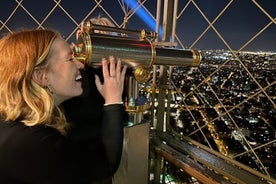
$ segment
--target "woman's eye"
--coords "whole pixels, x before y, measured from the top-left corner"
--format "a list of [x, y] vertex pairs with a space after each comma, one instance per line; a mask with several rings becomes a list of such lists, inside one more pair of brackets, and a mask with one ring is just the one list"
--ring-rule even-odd
[[73, 62], [74, 60], [74, 58], [71, 58], [66, 61], [68, 61]]

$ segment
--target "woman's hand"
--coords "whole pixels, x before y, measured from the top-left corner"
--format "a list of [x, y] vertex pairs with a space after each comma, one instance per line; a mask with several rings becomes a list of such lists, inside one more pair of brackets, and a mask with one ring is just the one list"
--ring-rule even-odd
[[[125, 75], [127, 67], [125, 65], [122, 70], [121, 67], [121, 60], [117, 58], [117, 64], [114, 57], [110, 55], [109, 59], [109, 63], [106, 59], [102, 59], [102, 69], [103, 73], [104, 83], [102, 84], [98, 76], [94, 77], [96, 78], [95, 82], [98, 90], [105, 100], [105, 104], [111, 104], [118, 103], [122, 102], [122, 96], [124, 85]], [[108, 67], [109, 64], [109, 69]]]

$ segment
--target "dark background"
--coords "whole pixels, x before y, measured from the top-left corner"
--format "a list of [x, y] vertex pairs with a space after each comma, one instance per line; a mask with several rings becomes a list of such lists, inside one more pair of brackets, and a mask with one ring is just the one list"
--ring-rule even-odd
[[[276, 51], [276, 27], [275, 23], [276, 5], [276, 0], [261, 0], [257, 1], [245, 0], [235, 0], [232, 2], [228, 0], [196, 0], [192, 1], [184, 0], [179, 0], [177, 26], [176, 31], [178, 46], [189, 48], [192, 47], [196, 49], [230, 49], [237, 50], [241, 49], [252, 51]], [[134, 10], [130, 6], [132, 0], [83, 0], [79, 1], [73, 0], [45, 0], [41, 1], [35, 0], [2, 0], [0, 4], [0, 34], [22, 28], [36, 28], [40, 26], [44, 28], [52, 28], [60, 31], [65, 38], [70, 42], [75, 40], [75, 34], [76, 28], [82, 21], [100, 14], [109, 17], [118, 27], [122, 27], [124, 19], [125, 13], [129, 13], [128, 20], [125, 28], [134, 29], [144, 29], [153, 31], [146, 21], [145, 16], [139, 17], [138, 10], [145, 8], [153, 20], [156, 16], [156, 10], [157, 0], [150, 0], [138, 1], [143, 4]], [[226, 6], [228, 6], [222, 14], [207, 31], [206, 29], [216, 18]], [[119, 4], [124, 4], [124, 11], [120, 5]], [[253, 38], [249, 45], [246, 43]], [[261, 12], [262, 8], [266, 12]], [[163, 3], [161, 8], [163, 11]], [[260, 34], [257, 33], [263, 30]], [[198, 37], [203, 34], [201, 38]], [[244, 44], [247, 45], [243, 48]]]

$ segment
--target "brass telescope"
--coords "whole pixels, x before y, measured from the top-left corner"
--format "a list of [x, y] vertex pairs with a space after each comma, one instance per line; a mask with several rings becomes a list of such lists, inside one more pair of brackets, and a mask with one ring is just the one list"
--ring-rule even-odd
[[[138, 31], [122, 29], [91, 24], [86, 24], [84, 31], [80, 34], [77, 40], [74, 50], [75, 57], [80, 61], [87, 65], [97, 66], [101, 65], [101, 59], [110, 55], [121, 59], [122, 63], [134, 69], [134, 76], [138, 82], [143, 82], [147, 81], [150, 67], [154, 65], [184, 66], [196, 67], [200, 64], [202, 57], [200, 52], [196, 50], [185, 50], [158, 46], [152, 41], [151, 41], [156, 34], [142, 30], [140, 33]], [[107, 32], [118, 33], [118, 35], [93, 33], [94, 30], [99, 30]], [[132, 34], [139, 35], [139, 39], [128, 36]]]
[[124, 101], [126, 110], [129, 114], [129, 124], [136, 124], [142, 121], [142, 114], [151, 106], [148, 100], [139, 101], [138, 84], [139, 83], [147, 82], [149, 80], [151, 67], [155, 65], [183, 66], [196, 67], [200, 64], [202, 57], [200, 52], [196, 50], [183, 50], [161, 46], [151, 40], [156, 39], [157, 34], [154, 32], [148, 32], [144, 30], [139, 31], [135, 30], [123, 29], [92, 24], [88, 21], [84, 23], [83, 31], [78, 36], [77, 41], [74, 47], [74, 54], [76, 58], [87, 66], [97, 67], [101, 65], [102, 58], [112, 55], [116, 58], [120, 58], [123, 63], [133, 70], [133, 76], [131, 75], [127, 76], [125, 83], [126, 97]]

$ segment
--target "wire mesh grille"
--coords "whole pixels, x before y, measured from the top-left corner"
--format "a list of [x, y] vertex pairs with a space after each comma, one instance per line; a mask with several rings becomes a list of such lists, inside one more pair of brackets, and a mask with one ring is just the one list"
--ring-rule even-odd
[[[198, 49], [202, 50], [203, 60], [198, 68], [174, 67], [170, 82], [174, 87], [173, 106], [171, 112], [170, 125], [171, 131], [186, 135], [220, 153], [233, 158], [250, 167], [272, 178], [276, 178], [276, 155], [275, 151], [276, 145], [276, 133], [275, 129], [276, 117], [276, 34], [275, 2], [271, 0], [263, 1], [247, 0], [242, 3], [237, 0], [226, 0], [218, 2], [208, 0], [209, 6], [198, 0], [184, 0], [179, 2], [177, 16], [177, 22], [175, 40], [177, 47]], [[48, 0], [39, 2], [34, 0], [16, 0], [10, 1], [6, 0], [0, 3], [0, 35], [24, 28], [52, 28], [60, 31], [66, 40], [74, 42], [76, 32], [81, 22], [100, 14], [109, 18], [117, 27], [135, 29], [139, 23], [139, 29], [144, 28], [150, 31], [151, 27], [140, 17], [136, 15], [142, 8], [151, 19], [156, 20], [156, 11], [157, 1], [149, 0], [139, 0], [134, 7], [130, 7], [131, 0], [88, 0], [80, 2], [56, 0]], [[245, 11], [242, 16], [238, 15], [236, 11]], [[249, 24], [253, 24], [255, 29], [247, 28]], [[246, 30], [246, 34], [240, 35], [241, 30]], [[255, 17], [261, 17], [263, 21], [259, 22]], [[254, 52], [261, 49], [267, 52]], [[253, 9], [250, 14], [245, 10]], [[234, 39], [229, 35], [235, 35]], [[225, 27], [230, 29], [221, 29]]]

